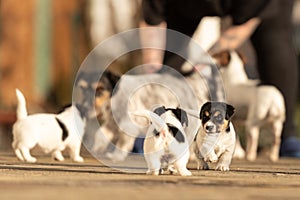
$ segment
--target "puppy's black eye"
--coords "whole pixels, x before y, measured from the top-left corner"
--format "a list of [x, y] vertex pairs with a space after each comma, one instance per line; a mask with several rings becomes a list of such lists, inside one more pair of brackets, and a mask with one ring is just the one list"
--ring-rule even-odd
[[224, 118], [222, 118], [224, 117], [220, 114], [216, 116], [215, 119], [218, 123], [222, 123]]

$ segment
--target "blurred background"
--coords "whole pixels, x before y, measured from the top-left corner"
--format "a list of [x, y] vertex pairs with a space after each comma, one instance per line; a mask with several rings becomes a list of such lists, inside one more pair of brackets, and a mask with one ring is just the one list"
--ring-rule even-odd
[[[129, 29], [138, 27], [140, 16], [140, 0], [27, 0], [23, 1], [17, 0], [0, 0], [0, 149], [10, 147], [10, 143], [6, 141], [7, 134], [10, 134], [10, 128], [15, 119], [15, 109], [16, 105], [15, 88], [19, 88], [25, 94], [27, 101], [29, 113], [39, 112], [37, 111], [54, 112], [59, 110], [62, 106], [71, 102], [73, 82], [79, 67], [84, 59], [95, 46], [110, 36]], [[115, 61], [113, 69], [121, 73], [134, 66], [140, 62], [140, 54], [136, 52], [131, 55], [125, 55], [121, 62]], [[300, 56], [300, 0], [296, 0], [293, 19], [295, 31], [295, 45]], [[300, 112], [298, 108], [297, 119], [300, 123]], [[251, 68], [255, 66], [247, 66]]]

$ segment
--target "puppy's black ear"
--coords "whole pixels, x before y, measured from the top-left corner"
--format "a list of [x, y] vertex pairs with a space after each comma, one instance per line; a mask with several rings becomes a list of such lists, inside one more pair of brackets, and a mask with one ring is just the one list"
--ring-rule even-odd
[[175, 109], [170, 109], [179, 121], [181, 122], [182, 126], [188, 126], [188, 119], [186, 111], [182, 110], [184, 109], [177, 108]]
[[164, 113], [166, 112], [166, 108], [163, 106], [159, 106], [161, 107], [157, 107], [153, 112], [158, 115], [160, 116]]
[[112, 87], [112, 88], [116, 88], [115, 87], [117, 83], [120, 79], [120, 75], [119, 77], [118, 75], [114, 73], [109, 71], [105, 71], [103, 74], [109, 81]]
[[232, 105], [226, 104], [226, 119], [229, 120], [233, 115], [235, 111], [235, 109]]
[[222, 51], [222, 52], [212, 55], [212, 57], [216, 59], [218, 64], [222, 67], [224, 67], [228, 66], [229, 62], [230, 64], [231, 56], [229, 51]]
[[204, 111], [207, 111], [211, 109], [211, 102], [206, 102], [206, 103], [202, 105], [199, 115], [200, 120], [204, 119], [203, 118], [203, 115]]

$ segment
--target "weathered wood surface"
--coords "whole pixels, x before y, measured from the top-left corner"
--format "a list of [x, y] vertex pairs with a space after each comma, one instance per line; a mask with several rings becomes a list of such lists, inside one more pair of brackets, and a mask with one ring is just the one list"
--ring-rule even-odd
[[[174, 175], [150, 176], [143, 173], [127, 173], [105, 166], [91, 156], [86, 155], [86, 162], [82, 164], [71, 163], [68, 159], [61, 163], [53, 161], [47, 156], [39, 156], [39, 163], [35, 164], [25, 164], [18, 161], [12, 153], [0, 153], [0, 199], [74, 199], [173, 199], [299, 199], [300, 195], [300, 160], [288, 159], [282, 159], [276, 163], [272, 163], [261, 157], [258, 161], [252, 163], [244, 161], [233, 161], [230, 172], [221, 172], [212, 170], [202, 171], [196, 171], [194, 162], [189, 166], [194, 176], [188, 177], [182, 177]], [[137, 163], [144, 162], [142, 157], [131, 157], [130, 159]]]

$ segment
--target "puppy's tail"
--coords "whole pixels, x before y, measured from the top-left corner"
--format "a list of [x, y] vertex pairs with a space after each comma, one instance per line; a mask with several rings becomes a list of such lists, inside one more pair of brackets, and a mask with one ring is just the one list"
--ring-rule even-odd
[[18, 89], [16, 89], [16, 95], [18, 103], [17, 106], [17, 120], [20, 120], [26, 118], [28, 114], [27, 113], [26, 105], [26, 101], [24, 96], [20, 90]]

